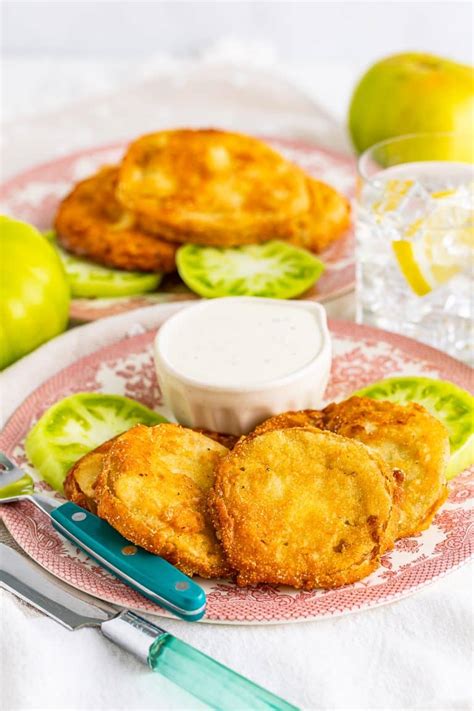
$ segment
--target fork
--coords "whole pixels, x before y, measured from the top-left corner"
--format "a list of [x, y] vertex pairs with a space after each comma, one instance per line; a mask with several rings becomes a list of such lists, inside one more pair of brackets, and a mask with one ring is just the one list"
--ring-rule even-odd
[[34, 492], [33, 479], [10, 460], [5, 453], [0, 452], [0, 504], [9, 504], [20, 501], [29, 501], [47, 515], [56, 530], [82, 549], [110, 572], [149, 599], [185, 620], [194, 621], [201, 619], [205, 613], [206, 597], [202, 587], [165, 560], [130, 543], [106, 522], [90, 512], [69, 501], [64, 503]]

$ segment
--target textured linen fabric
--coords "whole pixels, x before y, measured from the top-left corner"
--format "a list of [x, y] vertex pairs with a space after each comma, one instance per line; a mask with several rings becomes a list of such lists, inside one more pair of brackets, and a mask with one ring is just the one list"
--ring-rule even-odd
[[[472, 577], [467, 566], [410, 598], [376, 609], [334, 619], [283, 625], [241, 626], [197, 624], [166, 620], [162, 624], [172, 633], [304, 709], [439, 709], [471, 709], [472, 689], [470, 648]], [[204, 709], [201, 704], [157, 674], [153, 674], [92, 629], [70, 632], [3, 592], [0, 599], [2, 611], [0, 645], [2, 662], [1, 697], [3, 709]]]

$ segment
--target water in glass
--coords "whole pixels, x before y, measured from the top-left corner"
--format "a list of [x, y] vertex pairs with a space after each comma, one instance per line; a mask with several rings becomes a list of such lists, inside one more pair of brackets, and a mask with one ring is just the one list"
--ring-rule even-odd
[[473, 167], [465, 163], [442, 161], [425, 161], [394, 166], [381, 171], [361, 185], [357, 207], [357, 321], [404, 334], [434, 346], [468, 362], [473, 361], [473, 266], [474, 238]]

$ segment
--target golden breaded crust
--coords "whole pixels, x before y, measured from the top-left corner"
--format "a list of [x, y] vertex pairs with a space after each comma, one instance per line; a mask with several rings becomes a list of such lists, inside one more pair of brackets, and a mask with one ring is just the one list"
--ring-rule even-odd
[[270, 417], [255, 428], [252, 434], [259, 434], [276, 429], [283, 429], [295, 427], [306, 427], [310, 426], [320, 429], [324, 429], [322, 412], [318, 410], [301, 410], [299, 411], [289, 411]]
[[78, 505], [94, 513], [97, 512], [96, 494], [95, 491], [96, 483], [101, 471], [104, 458], [109, 451], [115, 438], [112, 438], [93, 450], [89, 452], [78, 460], [69, 471], [64, 482], [64, 492], [67, 498]]
[[423, 407], [415, 403], [404, 405], [362, 397], [352, 397], [343, 402], [329, 405], [323, 411], [324, 427], [343, 436], [356, 439], [378, 452], [391, 468], [400, 470], [404, 473], [403, 492], [398, 537], [409, 536], [428, 528], [436, 512], [447, 497], [446, 470], [449, 457], [449, 440], [446, 428]]
[[297, 246], [308, 249], [310, 251], [318, 253], [322, 251], [346, 232], [350, 224], [350, 205], [348, 200], [331, 186], [308, 177], [307, 185], [310, 199], [310, 207], [307, 212], [291, 221], [286, 239]]
[[143, 136], [130, 145], [121, 165], [117, 194], [121, 203], [135, 214], [144, 229], [176, 242], [181, 242], [220, 246], [236, 246], [285, 237], [288, 233], [288, 220], [307, 212], [311, 204], [306, 175], [302, 170], [285, 159], [264, 143], [252, 137], [218, 130], [204, 129], [164, 131]]
[[[276, 415], [266, 420], [256, 427], [250, 435], [257, 435], [267, 431], [299, 427], [312, 427], [323, 430], [327, 429], [324, 420], [324, 411], [314, 410], [302, 410], [300, 411], [290, 411]], [[386, 540], [382, 552], [392, 548], [398, 535], [401, 508], [404, 496], [403, 484], [404, 476], [403, 472], [396, 468], [387, 467], [387, 471], [390, 478], [389, 484], [392, 492], [393, 504], [393, 510], [387, 530]]]
[[217, 462], [214, 486], [208, 497], [212, 518], [231, 566], [238, 571], [237, 583], [241, 585], [260, 583], [287, 584], [297, 588], [334, 587], [361, 580], [378, 566], [381, 553], [387, 548], [386, 538], [393, 511], [393, 496], [391, 475], [381, 458], [360, 443], [310, 427], [268, 431], [243, 438], [231, 452]]
[[[69, 471], [64, 482], [64, 492], [67, 498], [82, 507], [94, 513], [98, 512], [97, 507], [95, 490], [96, 482], [102, 469], [102, 465], [105, 455], [110, 449], [114, 437], [80, 458]], [[214, 440], [228, 449], [232, 449], [239, 438], [234, 435], [221, 433], [200, 428], [192, 428], [192, 429]]]
[[68, 251], [102, 265], [119, 269], [167, 273], [175, 270], [175, 255], [177, 247], [169, 242], [147, 233], [137, 225], [132, 214], [121, 206], [115, 196], [118, 171], [116, 167], [105, 167], [93, 176], [78, 183], [60, 204], [55, 220], [55, 227], [59, 241]]
[[207, 494], [213, 483], [215, 465], [228, 450], [208, 437], [175, 424], [161, 424], [151, 427], [137, 425], [116, 438], [104, 459], [102, 470], [96, 485], [96, 498], [98, 502], [98, 515], [105, 519], [127, 539], [151, 552], [164, 557], [188, 575], [197, 574], [206, 578], [226, 576], [230, 570], [211, 523], [207, 508]]

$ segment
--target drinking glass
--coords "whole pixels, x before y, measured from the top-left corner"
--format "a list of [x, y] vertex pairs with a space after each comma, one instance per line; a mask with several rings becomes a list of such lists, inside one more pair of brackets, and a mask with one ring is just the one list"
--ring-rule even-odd
[[472, 138], [456, 134], [435, 134], [413, 134], [383, 141], [368, 149], [359, 159], [359, 183], [356, 207], [357, 321], [409, 336], [440, 349], [459, 359], [473, 363], [473, 334], [474, 175]]

